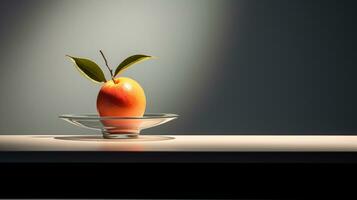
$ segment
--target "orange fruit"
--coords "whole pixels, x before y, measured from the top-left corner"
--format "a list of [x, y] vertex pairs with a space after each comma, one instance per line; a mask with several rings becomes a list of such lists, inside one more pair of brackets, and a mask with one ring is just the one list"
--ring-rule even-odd
[[143, 89], [138, 82], [130, 78], [124, 77], [112, 79], [103, 84], [99, 92], [96, 103], [98, 112], [101, 117], [109, 116], [122, 117], [142, 117], [145, 112], [146, 104], [146, 97]]

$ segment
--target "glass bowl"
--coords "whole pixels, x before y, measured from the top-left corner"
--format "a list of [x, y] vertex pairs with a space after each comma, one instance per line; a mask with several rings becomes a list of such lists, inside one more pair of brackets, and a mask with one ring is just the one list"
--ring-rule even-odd
[[110, 139], [115, 138], [137, 138], [141, 130], [157, 126], [165, 123], [177, 118], [179, 116], [175, 114], [161, 113], [148, 113], [141, 117], [101, 117], [96, 114], [82, 114], [84, 115], [69, 114], [61, 115], [58, 117], [70, 123], [78, 126], [96, 130], [101, 130], [104, 138]]

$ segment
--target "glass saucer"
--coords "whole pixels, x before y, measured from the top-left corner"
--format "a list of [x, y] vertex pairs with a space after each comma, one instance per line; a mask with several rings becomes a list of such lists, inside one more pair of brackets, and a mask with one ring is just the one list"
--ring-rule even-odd
[[97, 130], [101, 130], [104, 138], [110, 139], [115, 138], [137, 138], [141, 130], [157, 126], [165, 123], [177, 118], [179, 116], [175, 114], [161, 113], [149, 113], [141, 117], [101, 117], [96, 114], [82, 114], [84, 115], [70, 114], [61, 115], [58, 117], [72, 124], [85, 128]]

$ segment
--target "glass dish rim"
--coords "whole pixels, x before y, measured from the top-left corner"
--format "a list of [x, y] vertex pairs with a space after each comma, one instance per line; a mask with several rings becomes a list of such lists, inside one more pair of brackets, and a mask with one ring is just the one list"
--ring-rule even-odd
[[124, 117], [110, 116], [100, 117], [98, 114], [94, 113], [86, 113], [82, 114], [63, 114], [58, 116], [59, 118], [64, 119], [75, 119], [90, 120], [94, 120], [113, 119], [118, 119], [116, 120], [125, 119], [148, 119], [167, 118], [175, 118], [179, 117], [179, 115], [170, 113], [145, 113], [144, 116], [140, 117]]

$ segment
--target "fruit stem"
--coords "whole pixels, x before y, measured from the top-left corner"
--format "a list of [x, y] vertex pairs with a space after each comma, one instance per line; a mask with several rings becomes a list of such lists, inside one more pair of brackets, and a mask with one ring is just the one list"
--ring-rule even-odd
[[105, 64], [109, 71], [111, 75], [111, 78], [113, 81], [115, 85], [114, 74], [113, 76], [113, 71], [108, 65], [107, 59], [106, 58], [103, 52], [102, 51], [101, 49], [100, 52], [105, 62]]

